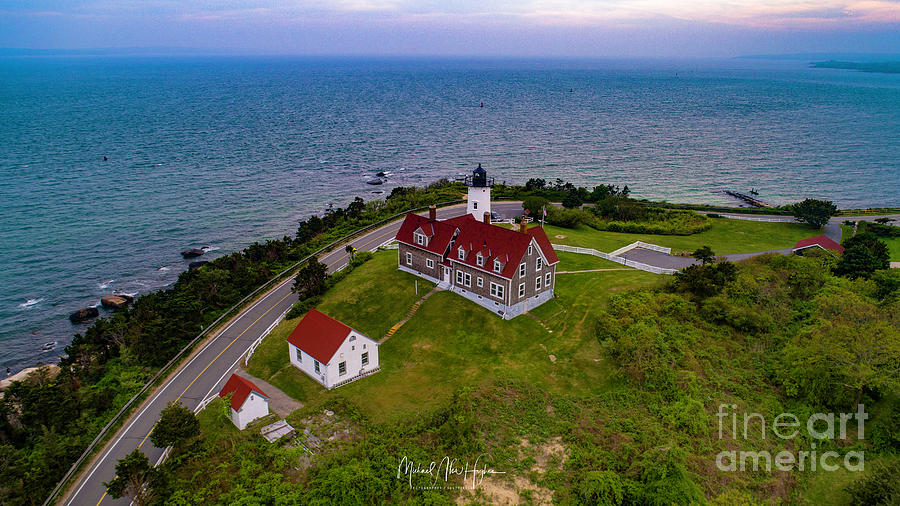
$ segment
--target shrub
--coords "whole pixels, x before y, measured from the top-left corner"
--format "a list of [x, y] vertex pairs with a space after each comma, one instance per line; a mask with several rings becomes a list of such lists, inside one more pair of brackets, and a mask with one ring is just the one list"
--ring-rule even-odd
[[565, 228], [574, 228], [580, 224], [585, 222], [590, 216], [585, 212], [578, 209], [553, 208], [548, 210], [548, 214], [546, 220], [549, 224]]
[[807, 224], [816, 229], [822, 228], [829, 220], [833, 216], [837, 214], [837, 207], [833, 202], [813, 199], [805, 199], [804, 201], [791, 205], [790, 208], [796, 220]]
[[900, 474], [900, 459], [894, 458], [891, 462], [875, 464], [872, 470], [848, 485], [844, 490], [850, 495], [852, 504], [885, 505], [895, 505], [900, 498], [900, 482], [897, 478]]

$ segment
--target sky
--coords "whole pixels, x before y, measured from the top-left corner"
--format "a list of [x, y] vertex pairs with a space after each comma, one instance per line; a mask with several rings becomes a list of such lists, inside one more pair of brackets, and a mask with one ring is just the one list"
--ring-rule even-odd
[[0, 0], [0, 47], [40, 49], [135, 48], [196, 48], [230, 53], [326, 55], [336, 54], [387, 55], [626, 57], [715, 57], [761, 54], [828, 52], [900, 53], [900, 0], [417, 0]]

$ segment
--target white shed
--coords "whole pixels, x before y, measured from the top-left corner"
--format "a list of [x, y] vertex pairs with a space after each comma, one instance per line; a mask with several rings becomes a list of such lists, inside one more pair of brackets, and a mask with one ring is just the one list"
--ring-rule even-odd
[[303, 318], [288, 338], [290, 360], [292, 364], [328, 389], [335, 388], [380, 370], [378, 343], [361, 333], [315, 309], [311, 309]]
[[232, 393], [231, 402], [231, 412], [233, 422], [241, 431], [252, 421], [265, 416], [269, 414], [268, 403], [269, 397], [250, 381], [233, 373], [219, 394], [220, 398]]

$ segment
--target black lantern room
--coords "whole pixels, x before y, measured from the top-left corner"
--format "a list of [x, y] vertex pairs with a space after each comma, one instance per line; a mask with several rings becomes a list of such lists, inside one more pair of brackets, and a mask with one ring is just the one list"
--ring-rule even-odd
[[471, 176], [467, 176], [465, 180], [465, 184], [472, 187], [492, 187], [494, 183], [494, 178], [490, 177], [487, 177], [486, 170], [482, 168], [480, 162], [477, 167], [473, 172]]

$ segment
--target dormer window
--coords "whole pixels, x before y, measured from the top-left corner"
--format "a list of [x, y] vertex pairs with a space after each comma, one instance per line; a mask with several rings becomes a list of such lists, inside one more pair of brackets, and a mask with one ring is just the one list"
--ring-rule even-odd
[[480, 267], [484, 265], [484, 258], [481, 253], [478, 253], [476, 256], [476, 264]]
[[414, 239], [416, 244], [424, 246], [427, 245], [427, 240], [424, 234], [423, 234], [418, 233], [414, 234]]
[[501, 263], [499, 260], [495, 260], [494, 263], [494, 271], [499, 273], [500, 271], [501, 273]]
[[458, 250], [458, 257], [460, 260], [464, 260], [465, 258], [465, 252], [463, 248], [461, 246]]

